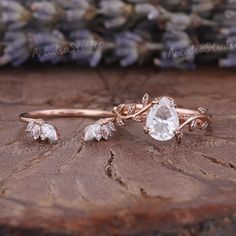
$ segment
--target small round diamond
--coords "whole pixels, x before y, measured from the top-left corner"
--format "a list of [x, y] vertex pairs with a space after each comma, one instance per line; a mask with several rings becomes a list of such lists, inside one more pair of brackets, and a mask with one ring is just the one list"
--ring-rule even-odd
[[165, 141], [169, 140], [174, 137], [175, 133], [179, 126], [179, 119], [178, 114], [175, 108], [171, 106], [171, 101], [166, 97], [164, 97], [159, 100], [158, 104], [156, 104], [151, 108], [147, 117], [146, 124], [147, 127], [151, 136], [152, 137], [157, 140], [161, 141]]

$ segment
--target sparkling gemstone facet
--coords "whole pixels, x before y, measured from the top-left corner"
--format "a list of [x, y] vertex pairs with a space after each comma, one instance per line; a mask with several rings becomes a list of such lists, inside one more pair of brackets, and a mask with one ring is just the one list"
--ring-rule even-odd
[[107, 139], [113, 134], [111, 133], [116, 131], [114, 124], [112, 122], [108, 122], [108, 123], [101, 126], [101, 130], [100, 131], [102, 135], [103, 139], [107, 140]]
[[41, 131], [40, 138], [43, 140], [47, 139], [52, 143], [57, 142], [58, 140], [58, 136], [57, 131], [55, 127], [49, 124], [45, 123], [41, 126]]
[[26, 132], [30, 132], [30, 133], [34, 140], [36, 140], [40, 138], [42, 140], [46, 140], [46, 138], [49, 142], [54, 143], [58, 141], [58, 133], [55, 127], [47, 123], [39, 123], [41, 124], [34, 122], [36, 121], [32, 121], [28, 123], [26, 130]]
[[157, 140], [161, 141], [165, 141], [169, 140], [174, 137], [175, 133], [179, 126], [179, 119], [178, 114], [175, 108], [171, 106], [171, 102], [170, 101], [167, 97], [164, 97], [159, 100], [158, 104], [156, 104], [151, 108], [147, 117], [146, 124], [147, 127], [151, 136], [152, 137]]
[[111, 133], [116, 131], [114, 124], [113, 123], [113, 122], [108, 121], [110, 122], [103, 124], [95, 123], [91, 125], [88, 126], [85, 130], [84, 140], [86, 141], [95, 140], [100, 141], [102, 139], [108, 140], [107, 139], [113, 134]]
[[91, 124], [93, 125], [89, 125], [85, 130], [84, 140], [86, 141], [90, 141], [96, 139], [94, 140], [100, 141], [102, 137], [101, 132], [100, 134], [101, 125], [97, 124]]
[[40, 130], [40, 125], [35, 123], [34, 123], [32, 127], [31, 128], [31, 132], [30, 130], [31, 135], [35, 141], [36, 140], [40, 137], [41, 128]]
[[33, 121], [30, 121], [27, 126], [26, 131], [27, 132], [31, 132], [31, 131], [33, 128], [35, 124]]

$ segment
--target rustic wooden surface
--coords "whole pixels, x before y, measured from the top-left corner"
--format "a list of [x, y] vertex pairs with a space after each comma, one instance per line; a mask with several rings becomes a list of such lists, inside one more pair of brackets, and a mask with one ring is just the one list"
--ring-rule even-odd
[[[81, 235], [198, 235], [206, 236], [235, 235], [236, 231], [236, 79], [236, 70], [222, 70], [215, 68], [202, 68], [197, 71], [167, 71], [161, 72], [153, 68], [121, 70], [117, 69], [83, 70], [72, 67], [47, 67], [38, 69], [5, 69], [0, 72], [0, 223], [0, 235], [64, 235], [68, 234]], [[152, 95], [169, 95], [175, 98], [178, 106], [182, 107], [195, 108], [199, 106], [208, 107], [214, 116], [214, 123], [208, 131], [199, 131], [185, 134], [182, 145], [178, 146], [174, 140], [167, 143], [160, 143], [143, 134], [141, 124], [130, 123], [124, 128], [120, 128], [114, 137], [107, 142], [95, 142], [85, 143], [81, 142], [82, 130], [93, 120], [76, 118], [60, 119], [52, 119], [50, 122], [58, 127], [62, 139], [58, 144], [53, 145], [32, 141], [24, 132], [25, 124], [18, 121], [18, 115], [23, 112], [37, 109], [66, 107], [110, 109], [113, 105], [121, 102], [140, 101], [144, 92], [148, 92]]]

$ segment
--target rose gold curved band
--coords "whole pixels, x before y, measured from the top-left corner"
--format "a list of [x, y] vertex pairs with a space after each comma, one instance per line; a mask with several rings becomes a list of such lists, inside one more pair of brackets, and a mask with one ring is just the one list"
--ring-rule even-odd
[[[23, 113], [19, 116], [20, 120], [25, 122], [29, 122], [35, 119], [46, 118], [67, 117], [74, 117], [95, 118], [112, 118], [116, 116], [114, 112], [110, 111], [101, 110], [83, 109], [50, 109], [46, 110], [40, 110]], [[176, 108], [176, 109], [179, 114], [196, 115], [200, 115], [202, 116], [199, 111], [181, 108]], [[141, 104], [136, 104], [138, 110], [141, 110], [144, 106]]]

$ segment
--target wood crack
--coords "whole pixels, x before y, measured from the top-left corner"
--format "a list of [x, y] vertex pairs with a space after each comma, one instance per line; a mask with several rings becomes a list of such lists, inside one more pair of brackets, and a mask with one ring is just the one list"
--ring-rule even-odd
[[[107, 68], [79, 73], [77, 68], [45, 68], [44, 70], [46, 84], [40, 78], [40, 74], [24, 69], [15, 73], [7, 70], [0, 78], [0, 83], [6, 83], [2, 88], [0, 95], [1, 125], [0, 129], [2, 138], [0, 146], [1, 167], [0, 172], [0, 217], [2, 221], [23, 227], [32, 227], [36, 234], [38, 228], [45, 230], [46, 235], [52, 229], [59, 233], [65, 229], [66, 232], [84, 235], [105, 234], [140, 234], [172, 231], [182, 225], [191, 224], [191, 228], [181, 228], [180, 234], [186, 231], [196, 234], [202, 230], [202, 226], [192, 229], [199, 222], [230, 213], [234, 210], [236, 198], [235, 176], [236, 164], [233, 157], [236, 144], [235, 127], [234, 122], [236, 115], [234, 111], [235, 101], [234, 79], [231, 72], [225, 72], [207, 68], [196, 73], [168, 71], [164, 73], [149, 67], [140, 69], [134, 68], [122, 70]], [[84, 127], [96, 120], [88, 118], [68, 118], [55, 120], [63, 135], [58, 143], [52, 146], [42, 142], [35, 142], [24, 136], [24, 124], [18, 121], [18, 111], [58, 108], [110, 109], [114, 104], [139, 102], [146, 91], [152, 96], [170, 95], [174, 97], [179, 107], [195, 109], [199, 106], [207, 107], [214, 117], [210, 131], [190, 133], [186, 132], [186, 139], [180, 147], [173, 141], [164, 144], [156, 142], [150, 138], [146, 139], [141, 135], [140, 124], [130, 122], [128, 129], [121, 129], [113, 139], [105, 143], [84, 143], [81, 139]], [[210, 225], [210, 233], [221, 231], [228, 235], [225, 226], [233, 224], [222, 218], [218, 225]], [[218, 82], [224, 78], [225, 84], [223, 91]], [[28, 79], [24, 82], [17, 77], [25, 77], [26, 73]], [[201, 81], [195, 79], [201, 76]]]
[[232, 169], [235, 170], [236, 170], [236, 166], [231, 163], [224, 162], [217, 159], [213, 157], [203, 154], [201, 155], [206, 159], [210, 160], [212, 163], [223, 166], [223, 167], [227, 167]]
[[114, 162], [115, 156], [112, 150], [110, 150], [110, 156], [108, 160], [107, 161], [104, 166], [104, 170], [107, 176], [111, 179], [116, 182], [121, 186], [127, 189], [128, 189], [128, 188], [127, 184], [123, 181], [121, 176], [119, 176], [119, 175], [115, 170], [113, 162]]
[[3, 149], [15, 144], [16, 144], [16, 143], [21, 141], [22, 137], [18, 137], [17, 139], [10, 141], [12, 142], [7, 143], [2, 146], [0, 146], [0, 149]]
[[166, 197], [158, 195], [150, 195], [146, 190], [144, 187], [140, 187], [140, 193], [142, 197], [147, 198], [158, 199], [164, 201], [169, 201], [173, 198], [169, 197]]
[[78, 154], [82, 151], [83, 146], [83, 142], [81, 142], [79, 147], [74, 155], [69, 159], [68, 160], [66, 163], [61, 166], [60, 167], [57, 172], [58, 175], [61, 171], [61, 169], [69, 165], [73, 160], [77, 158]]
[[[23, 166], [22, 167], [18, 167], [14, 168], [8, 176], [4, 179], [0, 181], [0, 188], [4, 187], [5, 184], [16, 174], [21, 173], [21, 172], [26, 170], [32, 167], [33, 166], [35, 165], [33, 164], [38, 164], [40, 161], [37, 160], [44, 159], [44, 157], [48, 157], [44, 155], [48, 153], [48, 150], [47, 150], [44, 152], [39, 156], [37, 156], [33, 158], [29, 161], [25, 163], [22, 163]], [[2, 194], [4, 194], [4, 190], [3, 188]]]
[[[198, 176], [193, 174], [188, 173], [182, 169], [172, 164], [171, 162], [167, 161], [165, 162], [160, 163], [165, 167], [169, 169], [178, 173], [180, 173], [184, 175], [194, 179], [205, 185], [209, 185], [215, 189], [215, 185], [213, 184], [212, 184], [203, 177]], [[201, 173], [204, 174], [205, 177], [205, 174], [201, 172]]]
[[[6, 183], [16, 174], [21, 173], [21, 172], [29, 169], [34, 166], [38, 164], [42, 161], [46, 159], [46, 158], [51, 155], [44, 155], [48, 153], [48, 152], [52, 153], [51, 152], [56, 150], [62, 147], [62, 145], [56, 145], [58, 146], [54, 146], [53, 149], [47, 148], [46, 149], [43, 153], [39, 155], [34, 157], [30, 160], [24, 163], [23, 163], [19, 165], [24, 165], [14, 168], [8, 176], [0, 181], [0, 188], [2, 188], [1, 194], [4, 195], [6, 189], [4, 188], [3, 188]], [[68, 165], [72, 160], [76, 158], [78, 154], [82, 149], [82, 143], [73, 157], [74, 158], [69, 159], [67, 163], [64, 165], [62, 166]], [[59, 174], [62, 165], [58, 171]], [[77, 136], [76, 134], [72, 139]]]

